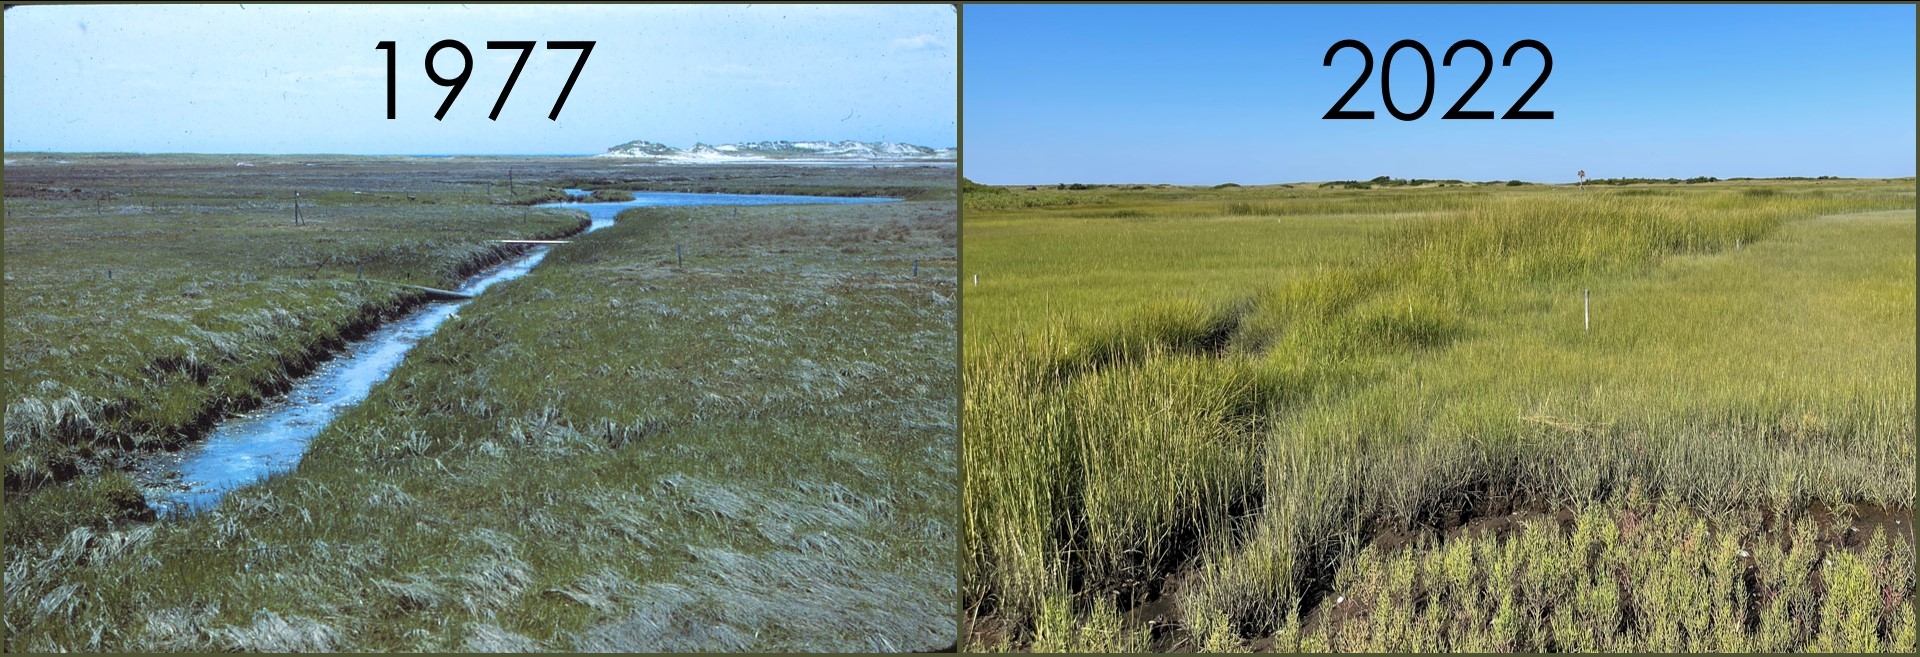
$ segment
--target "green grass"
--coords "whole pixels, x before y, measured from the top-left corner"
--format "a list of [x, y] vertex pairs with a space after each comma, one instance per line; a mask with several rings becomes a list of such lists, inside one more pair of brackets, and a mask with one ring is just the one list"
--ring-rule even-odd
[[619, 189], [605, 189], [601, 190], [595, 190], [585, 198], [585, 202], [624, 202], [633, 201], [635, 198], [631, 192]]
[[[1492, 496], [1516, 496], [1559, 507], [1609, 499], [1636, 485], [1705, 512], [1760, 508], [1793, 514], [1815, 502], [1895, 508], [1911, 518], [1914, 480], [1914, 191], [1910, 181], [1822, 183], [1712, 183], [1676, 189], [1572, 189], [1548, 186], [1345, 190], [1263, 188], [1187, 189], [996, 190], [966, 197], [965, 532], [964, 594], [975, 622], [1000, 629], [980, 645], [1028, 646], [1059, 608], [1097, 626], [1103, 604], [1122, 612], [1164, 598], [1175, 600], [1182, 628], [1228, 627], [1246, 642], [1275, 635], [1381, 532], [1472, 514]], [[1593, 333], [1582, 329], [1582, 291], [1593, 292]]]
[[[1824, 523], [1808, 518], [1769, 527], [1759, 513], [1696, 516], [1677, 502], [1628, 499], [1558, 516], [1532, 514], [1500, 519], [1501, 529], [1470, 527], [1456, 535], [1397, 550], [1364, 549], [1343, 569], [1318, 614], [1290, 621], [1261, 647], [1281, 652], [1913, 652], [1914, 556], [1909, 537], [1895, 538], [1886, 527], [1857, 527], [1851, 519]], [[1239, 646], [1239, 637], [1219, 627], [1206, 639]]]
[[[235, 491], [208, 514], [131, 529], [83, 529], [9, 554], [7, 620], [10, 646], [32, 649], [197, 650], [899, 650], [936, 648], [953, 641], [955, 525], [954, 206], [950, 200], [877, 205], [656, 209], [627, 211], [616, 226], [574, 239], [524, 278], [494, 287], [422, 343], [365, 402], [334, 420], [293, 472]], [[877, 184], [952, 185], [873, 174]]]

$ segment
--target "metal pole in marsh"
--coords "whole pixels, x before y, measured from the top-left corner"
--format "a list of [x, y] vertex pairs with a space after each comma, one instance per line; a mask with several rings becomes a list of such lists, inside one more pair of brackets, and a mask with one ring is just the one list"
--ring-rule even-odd
[[676, 260], [676, 267], [684, 269], [684, 265], [682, 255], [682, 249], [680, 244], [675, 244]]
[[302, 225], [301, 224], [299, 201], [300, 193], [296, 191], [294, 202], [294, 221], [296, 226]]
[[917, 278], [918, 265], [918, 261], [916, 258], [913, 262], [913, 276]]
[[1590, 309], [1590, 288], [1583, 290], [1583, 322], [1586, 332], [1590, 334], [1591, 330], [1590, 318], [1591, 314]]

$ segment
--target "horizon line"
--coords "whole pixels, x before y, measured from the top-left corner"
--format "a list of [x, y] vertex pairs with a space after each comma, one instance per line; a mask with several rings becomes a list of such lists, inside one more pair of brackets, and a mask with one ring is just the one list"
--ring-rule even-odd
[[[566, 158], [577, 157], [598, 157], [612, 151], [604, 151], [597, 153], [356, 153], [334, 152], [293, 152], [283, 153], [235, 152], [153, 151], [92, 151], [0, 150], [0, 154], [8, 156], [58, 155], [63, 156], [197, 156], [294, 157], [318, 156], [327, 157], [549, 157]], [[865, 161], [856, 159], [847, 159], [846, 161]], [[642, 159], [623, 157], [619, 159]], [[933, 161], [955, 161], [951, 160], [928, 160]]]
[[[976, 185], [996, 187], [1054, 187], [1080, 185], [1086, 188], [1142, 186], [1163, 187], [1268, 187], [1285, 185], [1350, 183], [1377, 184], [1370, 180], [1339, 179], [1286, 181], [1262, 183], [1239, 183], [1235, 182], [1209, 183], [1122, 182], [1116, 183], [1070, 183], [1064, 182], [1028, 183], [983, 183], [967, 177], [966, 182]], [[1692, 178], [1623, 176], [1608, 178], [1590, 178], [1585, 183], [1596, 184], [1608, 180], [1633, 180], [1632, 184], [1703, 184], [1715, 182], [1733, 182], [1773, 180], [1812, 181], [1828, 180], [1847, 181], [1877, 180], [1890, 181], [1917, 178], [1914, 173], [1896, 176], [1839, 176], [1829, 175], [1743, 176], [1721, 177], [1703, 176], [1711, 180], [1688, 183]], [[1495, 179], [1479, 181], [1456, 179], [1422, 179], [1426, 183], [1454, 183], [1483, 185], [1513, 181], [1542, 185], [1582, 185], [1581, 180], [1547, 182], [1523, 179]], [[1393, 179], [1404, 183], [1390, 186], [1413, 186], [1405, 183], [1406, 179]]]

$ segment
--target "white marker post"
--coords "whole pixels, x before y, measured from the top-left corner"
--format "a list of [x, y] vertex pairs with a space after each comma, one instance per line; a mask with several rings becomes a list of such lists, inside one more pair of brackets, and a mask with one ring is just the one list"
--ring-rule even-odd
[[1583, 321], [1586, 332], [1590, 334], [1591, 330], [1590, 315], [1591, 317], [1590, 306], [1590, 288], [1583, 290]]

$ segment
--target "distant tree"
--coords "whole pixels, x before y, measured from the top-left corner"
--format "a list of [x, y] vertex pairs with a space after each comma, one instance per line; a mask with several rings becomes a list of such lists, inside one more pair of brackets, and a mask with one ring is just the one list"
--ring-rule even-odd
[[1577, 175], [1580, 179], [1580, 187], [1584, 190], [1584, 184], [1587, 176], [1585, 171], [1582, 169], [1577, 172]]

